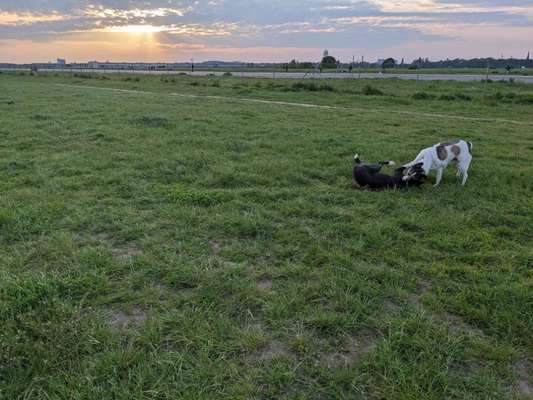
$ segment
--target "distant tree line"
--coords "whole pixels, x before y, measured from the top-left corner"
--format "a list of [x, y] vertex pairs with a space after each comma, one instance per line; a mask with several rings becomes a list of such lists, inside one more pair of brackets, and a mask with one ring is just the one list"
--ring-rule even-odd
[[301, 62], [294, 59], [283, 66], [287, 69], [301, 69], [322, 68], [328, 69], [335, 68], [348, 68], [352, 66], [367, 68], [376, 68], [389, 69], [397, 67], [414, 69], [441, 68], [487, 68], [487, 66], [492, 69], [498, 68], [508, 70], [522, 68], [533, 68], [533, 60], [528, 55], [525, 59], [508, 58], [486, 58], [464, 59], [460, 58], [437, 61], [431, 61], [427, 58], [419, 58], [414, 60], [410, 63], [403, 60], [399, 62], [392, 58], [388, 58], [379, 62], [364, 62], [356, 61], [355, 63], [347, 62], [341, 62], [330, 55], [326, 56], [319, 62]]
[[533, 68], [533, 61], [529, 56], [524, 59], [506, 58], [494, 59], [496, 58], [486, 58], [464, 59], [459, 58], [453, 59], [449, 59], [438, 61], [430, 61], [427, 59], [420, 58], [413, 61], [410, 65], [419, 68], [488, 68], [506, 68], [510, 67], [512, 69], [524, 67], [529, 68]]

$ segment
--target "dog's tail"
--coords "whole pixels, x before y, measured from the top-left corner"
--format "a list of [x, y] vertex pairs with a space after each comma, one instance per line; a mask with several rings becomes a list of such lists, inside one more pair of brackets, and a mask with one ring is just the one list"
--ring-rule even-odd
[[[389, 160], [387, 161], [379, 161], [378, 164], [383, 165], [395, 166], [397, 164], [393, 161]], [[355, 154], [354, 157], [354, 163], [360, 165], [362, 162], [358, 154]]]
[[467, 142], [468, 148], [470, 153], [472, 153], [472, 150], [473, 146], [472, 142], [468, 141]]
[[393, 161], [389, 160], [387, 161], [380, 161], [379, 164], [384, 165], [394, 166], [397, 164]]

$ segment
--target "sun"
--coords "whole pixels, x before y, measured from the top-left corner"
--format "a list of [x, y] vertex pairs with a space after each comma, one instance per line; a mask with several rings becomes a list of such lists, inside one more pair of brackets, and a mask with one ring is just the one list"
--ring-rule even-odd
[[160, 32], [163, 30], [162, 27], [151, 25], [126, 25], [122, 26], [112, 26], [106, 29], [107, 31], [112, 32], [117, 32], [135, 34], [150, 34]]

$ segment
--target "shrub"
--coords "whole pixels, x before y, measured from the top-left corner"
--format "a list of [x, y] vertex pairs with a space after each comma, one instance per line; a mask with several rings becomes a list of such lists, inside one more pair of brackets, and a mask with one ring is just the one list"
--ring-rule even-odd
[[332, 86], [328, 84], [326, 84], [318, 85], [313, 82], [297, 82], [292, 84], [289, 90], [294, 91], [311, 91], [313, 92], [318, 91], [322, 91], [333, 92], [337, 90]]
[[457, 92], [459, 93], [455, 93], [455, 95], [454, 95], [456, 99], [466, 101], [471, 101], [472, 99], [473, 98], [469, 95], [463, 93]]
[[336, 89], [332, 86], [328, 84], [324, 84], [320, 86], [320, 90], [323, 91], [334, 92]]
[[82, 73], [75, 73], [74, 72], [73, 77], [83, 79], [92, 79], [94, 75]]
[[131, 121], [132, 123], [149, 127], [166, 127], [170, 125], [170, 122], [167, 117], [149, 115], [145, 115], [132, 119]]
[[522, 96], [518, 96], [515, 101], [518, 104], [533, 104], [533, 95], [520, 95]]
[[226, 77], [230, 77], [234, 75], [230, 72], [224, 72], [223, 76]]
[[436, 96], [427, 93], [425, 92], [417, 92], [412, 95], [412, 97], [413, 99], [418, 100], [427, 100], [432, 99]]
[[368, 96], [380, 96], [385, 94], [379, 89], [368, 84], [364, 86], [362, 90], [363, 95]]
[[297, 82], [292, 84], [291, 89], [294, 91], [298, 91], [302, 90], [309, 91], [317, 91], [318, 89], [317, 85], [313, 82]]
[[453, 101], [457, 98], [452, 94], [444, 94], [439, 97], [439, 100], [448, 101]]
[[220, 86], [220, 82], [217, 80], [216, 80], [210, 85], [213, 87], [219, 88]]

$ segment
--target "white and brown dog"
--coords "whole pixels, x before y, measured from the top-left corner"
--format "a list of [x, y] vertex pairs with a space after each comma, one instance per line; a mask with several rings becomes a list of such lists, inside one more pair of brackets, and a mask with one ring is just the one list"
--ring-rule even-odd
[[464, 140], [458, 140], [453, 142], [446, 142], [440, 143], [422, 150], [414, 160], [404, 166], [409, 168], [421, 164], [424, 171], [425, 175], [429, 175], [430, 170], [437, 170], [436, 182], [434, 186], [439, 185], [443, 175], [443, 171], [452, 160], [456, 164], [458, 177], [462, 175], [462, 185], [465, 185], [468, 177], [468, 171], [472, 158], [471, 152], [472, 148], [472, 143]]

